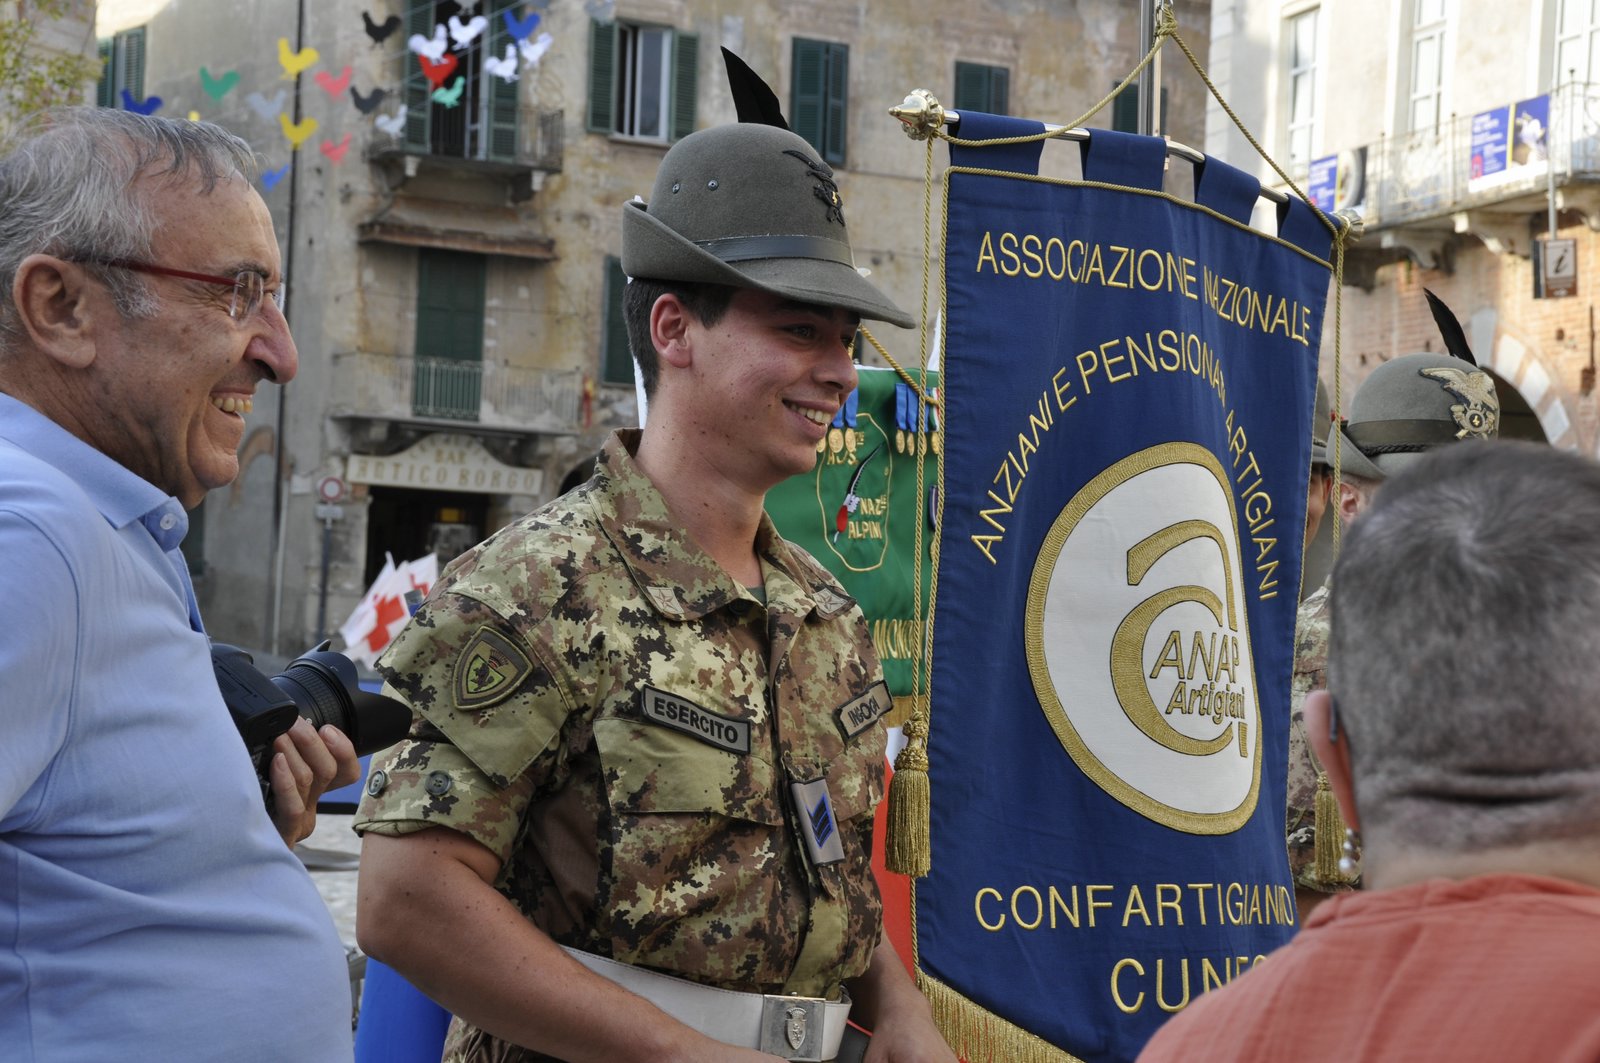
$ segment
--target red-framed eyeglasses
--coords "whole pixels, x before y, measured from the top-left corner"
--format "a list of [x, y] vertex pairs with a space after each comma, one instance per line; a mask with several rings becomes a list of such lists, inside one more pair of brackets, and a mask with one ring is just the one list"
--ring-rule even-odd
[[247, 320], [259, 310], [264, 299], [270, 297], [281, 312], [284, 305], [285, 284], [281, 283], [269, 292], [266, 287], [266, 278], [258, 271], [249, 269], [241, 270], [232, 278], [166, 267], [129, 259], [107, 259], [93, 258], [80, 260], [108, 267], [189, 280], [213, 285], [232, 290], [232, 301], [229, 309], [230, 317], [237, 321]]

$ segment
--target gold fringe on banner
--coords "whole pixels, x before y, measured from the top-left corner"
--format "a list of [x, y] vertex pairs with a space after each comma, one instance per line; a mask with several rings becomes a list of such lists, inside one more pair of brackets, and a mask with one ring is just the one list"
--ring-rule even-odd
[[974, 1063], [1001, 1061], [1005, 1063], [1083, 1063], [1079, 1059], [1018, 1026], [988, 1011], [955, 990], [919, 970], [917, 978], [918, 986], [930, 1002], [936, 1025], [947, 1042], [961, 1059]]
[[1325, 771], [1318, 771], [1314, 803], [1314, 869], [1319, 882], [1329, 885], [1345, 881], [1339, 867], [1346, 827], [1333, 794]]

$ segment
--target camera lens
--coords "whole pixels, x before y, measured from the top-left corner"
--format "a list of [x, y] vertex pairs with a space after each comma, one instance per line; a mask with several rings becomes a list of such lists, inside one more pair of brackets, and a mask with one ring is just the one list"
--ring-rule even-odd
[[[331, 724], [354, 739], [350, 697], [342, 680], [327, 663], [315, 658], [339, 655], [324, 653], [305, 655], [291, 662], [283, 672], [272, 677], [272, 682], [295, 702], [298, 711], [316, 727]], [[351, 666], [348, 686], [356, 687], [354, 670]]]

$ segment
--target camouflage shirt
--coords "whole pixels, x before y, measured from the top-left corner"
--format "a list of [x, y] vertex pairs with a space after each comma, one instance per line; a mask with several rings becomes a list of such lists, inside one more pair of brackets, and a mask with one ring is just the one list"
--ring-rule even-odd
[[1291, 696], [1291, 721], [1287, 786], [1287, 841], [1290, 869], [1298, 887], [1323, 892], [1336, 892], [1350, 889], [1352, 883], [1323, 881], [1317, 877], [1315, 866], [1315, 799], [1320, 765], [1306, 738], [1302, 704], [1309, 692], [1326, 688], [1330, 617], [1329, 602], [1330, 582], [1326, 582], [1301, 603], [1297, 614]]
[[[638, 433], [617, 433], [603, 449], [595, 479], [505, 528], [451, 565], [378, 666], [392, 690], [418, 713], [411, 736], [376, 765], [355, 829], [396, 835], [439, 825], [470, 835], [501, 858], [496, 888], [557, 943], [734, 990], [826, 996], [865, 971], [880, 937], [881, 901], [870, 867], [872, 812], [883, 793], [885, 738], [879, 719], [891, 703], [861, 612], [825, 568], [762, 521], [757, 539], [766, 603], [738, 584], [686, 537], [630, 454]], [[845, 859], [815, 867], [808, 859], [788, 784], [825, 778]], [[452, 1024], [446, 1060], [541, 1060], [458, 1022]]]

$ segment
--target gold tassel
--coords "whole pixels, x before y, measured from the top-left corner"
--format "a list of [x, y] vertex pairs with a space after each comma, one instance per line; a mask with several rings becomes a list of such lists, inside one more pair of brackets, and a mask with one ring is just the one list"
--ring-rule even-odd
[[889, 870], [913, 877], [924, 877], [931, 868], [930, 823], [931, 800], [926, 741], [928, 729], [925, 699], [918, 699], [919, 704], [903, 728], [908, 742], [897, 756], [888, 797], [887, 837], [885, 843], [885, 863]]
[[1314, 867], [1317, 881], [1331, 887], [1345, 880], [1339, 868], [1346, 828], [1325, 772], [1319, 771], [1314, 803]]

